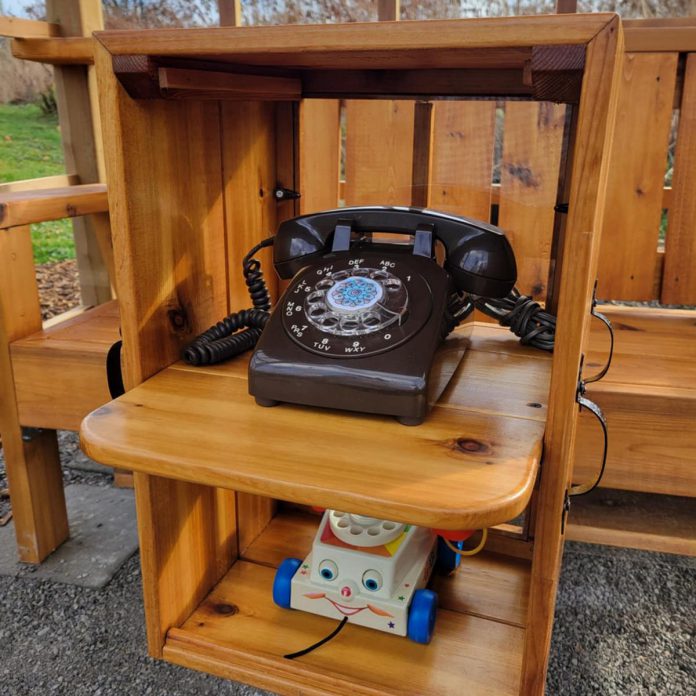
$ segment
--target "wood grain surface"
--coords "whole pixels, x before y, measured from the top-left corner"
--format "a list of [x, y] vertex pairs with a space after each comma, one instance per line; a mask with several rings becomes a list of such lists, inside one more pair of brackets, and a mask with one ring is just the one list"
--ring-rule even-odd
[[108, 212], [108, 202], [105, 184], [85, 184], [80, 185], [30, 191], [0, 192], [0, 229], [14, 226], [78, 216], [101, 212]]
[[34, 270], [31, 238], [29, 227], [17, 227], [0, 231], [0, 385], [0, 428], [8, 485], [10, 491], [19, 560], [30, 563], [39, 563], [68, 537], [68, 525], [60, 463], [55, 431], [50, 430], [33, 433], [27, 441], [23, 437], [15, 392], [15, 383], [10, 352], [10, 343], [41, 329], [41, 316], [38, 292]]
[[442, 101], [434, 104], [433, 123], [432, 165], [430, 184], [430, 205], [435, 209], [471, 217], [480, 220], [488, 221], [490, 216], [496, 106], [494, 101]]
[[240, 679], [282, 694], [357, 694], [375, 696], [379, 694], [441, 694], [445, 696], [460, 696], [464, 678], [467, 691], [485, 696], [517, 695], [523, 628], [443, 609], [439, 610], [433, 641], [427, 646], [399, 637], [357, 626], [347, 626], [338, 639], [297, 661], [284, 660], [282, 655], [303, 648], [324, 637], [337, 625], [335, 621], [312, 614], [281, 609], [270, 601], [274, 569], [242, 561], [238, 561], [213, 591], [181, 627], [170, 629], [163, 653], [169, 661], [212, 672], [227, 678]]
[[28, 426], [57, 429], [78, 430], [81, 420], [91, 411], [110, 400], [105, 366], [108, 350], [120, 338], [118, 302], [113, 301], [82, 312], [77, 316], [29, 335], [12, 343], [11, 350], [18, 411], [21, 423]]
[[[248, 394], [246, 381], [238, 368], [223, 365], [198, 371], [174, 365], [84, 420], [81, 439], [86, 452], [95, 459], [114, 465], [128, 463], [135, 470], [309, 504], [323, 505], [431, 526], [456, 529], [488, 526], [509, 520], [525, 508], [534, 485], [544, 424], [534, 407], [521, 405], [541, 398], [539, 385], [544, 383], [550, 361], [531, 360], [537, 378], [527, 394], [521, 381], [517, 399], [509, 400], [504, 367], [518, 344], [505, 330], [501, 330], [499, 353], [469, 350], [454, 380], [466, 391], [462, 397], [454, 386], [421, 427], [406, 429], [393, 419], [283, 405], [269, 412], [256, 406]], [[479, 389], [466, 378], [469, 374], [488, 375], [488, 389]], [[521, 408], [528, 410], [530, 417], [519, 417]], [[491, 365], [491, 356], [498, 356], [497, 365]], [[264, 436], [271, 426], [273, 437]]]
[[607, 192], [607, 212], [604, 223], [598, 270], [598, 297], [627, 300], [648, 300], [654, 297], [653, 280], [662, 212], [665, 159], [672, 120], [672, 106], [677, 70], [678, 53], [653, 53], [637, 54], [627, 53], [624, 57], [619, 94], [617, 125], [612, 142], [611, 169]]

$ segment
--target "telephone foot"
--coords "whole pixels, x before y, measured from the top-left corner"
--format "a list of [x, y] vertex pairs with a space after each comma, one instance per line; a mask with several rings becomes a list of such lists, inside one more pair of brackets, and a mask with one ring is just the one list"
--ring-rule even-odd
[[259, 397], [255, 397], [255, 401], [257, 405], [264, 407], [274, 407], [280, 404], [280, 402], [276, 400], [263, 398]]
[[420, 425], [424, 422], [425, 418], [423, 417], [397, 417], [398, 422], [403, 425], [408, 426], [416, 426]]

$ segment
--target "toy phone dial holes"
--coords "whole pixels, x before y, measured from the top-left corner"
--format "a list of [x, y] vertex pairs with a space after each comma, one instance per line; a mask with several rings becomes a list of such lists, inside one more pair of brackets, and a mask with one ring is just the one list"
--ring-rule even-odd
[[332, 510], [329, 515], [329, 521], [333, 532], [339, 540], [354, 546], [371, 547], [387, 544], [396, 539], [404, 532], [406, 525], [386, 520]]
[[304, 303], [305, 314], [310, 322], [321, 331], [335, 336], [355, 336], [367, 334], [382, 330], [399, 321], [405, 315], [408, 304], [408, 295], [401, 280], [384, 269], [368, 268], [352, 268], [334, 272], [317, 281], [312, 290], [307, 293]]

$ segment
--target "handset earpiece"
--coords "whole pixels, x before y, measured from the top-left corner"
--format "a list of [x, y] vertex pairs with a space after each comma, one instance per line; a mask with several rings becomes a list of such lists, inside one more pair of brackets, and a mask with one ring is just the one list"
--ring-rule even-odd
[[514, 288], [517, 278], [517, 269], [513, 250], [503, 231], [492, 225], [463, 218], [452, 218], [448, 226], [438, 225], [436, 236], [442, 241], [446, 249], [445, 267], [459, 290], [473, 295], [494, 298], [506, 297]]

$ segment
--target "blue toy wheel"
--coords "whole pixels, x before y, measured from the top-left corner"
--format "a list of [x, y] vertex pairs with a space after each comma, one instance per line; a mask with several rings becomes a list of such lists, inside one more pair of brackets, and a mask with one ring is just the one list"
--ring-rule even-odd
[[420, 589], [415, 592], [409, 609], [407, 631], [407, 636], [415, 642], [423, 644], [428, 644], [431, 639], [434, 628], [436, 616], [438, 599], [436, 593], [427, 589]]
[[281, 563], [276, 572], [273, 585], [273, 600], [275, 604], [283, 608], [291, 608], [291, 582], [302, 562], [299, 558], [286, 558]]
[[[442, 537], [438, 537], [437, 559], [436, 564], [438, 569], [445, 573], [449, 574], [458, 568], [462, 558], [457, 554], [443, 541]], [[463, 541], [458, 542], [454, 541], [452, 544], [458, 548], [463, 548]]]

